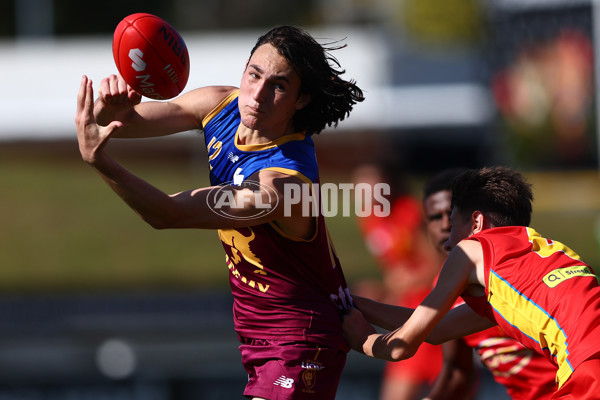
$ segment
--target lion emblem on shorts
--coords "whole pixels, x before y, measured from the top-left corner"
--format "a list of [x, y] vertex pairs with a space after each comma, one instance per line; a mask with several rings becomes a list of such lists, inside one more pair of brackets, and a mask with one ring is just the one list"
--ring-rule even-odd
[[315, 384], [316, 374], [316, 370], [314, 369], [307, 369], [303, 371], [302, 376], [302, 380], [307, 389], [311, 390], [314, 388]]

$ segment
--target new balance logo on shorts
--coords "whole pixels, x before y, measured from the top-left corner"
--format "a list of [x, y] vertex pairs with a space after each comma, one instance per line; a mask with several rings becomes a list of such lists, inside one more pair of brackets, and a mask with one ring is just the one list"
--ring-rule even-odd
[[280, 376], [274, 383], [274, 385], [281, 386], [282, 388], [286, 388], [288, 389], [292, 388], [292, 387], [294, 383], [294, 379], [285, 377], [286, 376]]

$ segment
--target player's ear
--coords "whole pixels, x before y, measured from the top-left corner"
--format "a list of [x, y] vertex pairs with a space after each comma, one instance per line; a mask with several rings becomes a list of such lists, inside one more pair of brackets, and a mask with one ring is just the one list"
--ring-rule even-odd
[[485, 229], [485, 227], [487, 222], [485, 217], [483, 213], [479, 211], [475, 210], [477, 211], [474, 211], [471, 217], [472, 229], [472, 234], [475, 234], [480, 232]]
[[299, 110], [303, 108], [310, 103], [311, 98], [309, 94], [301, 94], [297, 100], [296, 103], [296, 109]]

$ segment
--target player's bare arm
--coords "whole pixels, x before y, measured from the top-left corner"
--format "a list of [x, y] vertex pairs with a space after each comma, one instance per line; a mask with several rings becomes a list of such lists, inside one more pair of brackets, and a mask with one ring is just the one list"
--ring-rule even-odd
[[97, 99], [94, 105], [94, 114], [99, 125], [104, 126], [115, 120], [120, 121], [124, 124], [113, 136], [126, 138], [162, 136], [195, 129], [202, 129], [202, 119], [211, 111], [229, 94], [238, 88], [227, 86], [210, 86], [192, 90], [170, 101], [148, 101], [140, 102], [141, 96], [133, 89], [118, 75], [111, 75], [100, 82]]
[[375, 325], [390, 331], [393, 330], [402, 325], [408, 320], [415, 309], [382, 303], [374, 300], [359, 296], [353, 294], [353, 300], [355, 305], [361, 312], [367, 321]]
[[[256, 192], [248, 187], [231, 185], [227, 186], [200, 188], [169, 195], [156, 188], [128, 171], [104, 152], [104, 148], [111, 136], [122, 128], [122, 122], [114, 121], [108, 126], [103, 127], [96, 124], [93, 112], [93, 95], [92, 82], [84, 76], [78, 95], [76, 122], [80, 151], [84, 160], [98, 171], [107, 184], [143, 219], [152, 226], [158, 229], [175, 228], [201, 228], [206, 229], [243, 227], [272, 221], [289, 235], [306, 239], [312, 235], [314, 228], [314, 218], [300, 215], [301, 208], [298, 204], [290, 210], [290, 215], [286, 215], [285, 202], [281, 200], [285, 193], [285, 185], [303, 183], [298, 178], [274, 171], [260, 171], [247, 179], [259, 182], [260, 191]], [[213, 211], [218, 203], [217, 193], [227, 193], [232, 201], [222, 204], [226, 217]], [[248, 217], [256, 215], [256, 207], [272, 206], [272, 211], [258, 218], [248, 219]]]
[[[272, 170], [262, 170], [247, 178], [245, 182], [253, 182], [253, 185], [229, 185], [214, 187], [200, 188], [180, 193], [170, 196], [173, 201], [171, 213], [158, 216], [159, 222], [150, 223], [154, 226], [159, 223], [161, 228], [188, 228], [217, 229], [246, 227], [271, 222], [287, 235], [302, 239], [310, 239], [314, 234], [316, 221], [314, 217], [302, 214], [302, 204], [295, 204], [288, 208], [284, 199], [286, 185], [301, 185], [302, 181], [296, 177]], [[270, 211], [257, 217], [257, 210], [266, 208]], [[213, 212], [218, 207], [222, 213]], [[230, 200], [223, 203], [223, 196]]]
[[436, 326], [434, 330], [428, 336], [426, 342], [431, 344], [438, 345], [442, 344], [450, 340], [458, 339], [471, 334], [482, 331], [496, 325], [496, 323], [485, 317], [475, 312], [472, 308], [465, 304], [461, 304], [448, 312]]
[[[461, 242], [450, 254], [443, 267], [437, 285], [427, 297], [415, 310], [406, 323], [390, 333], [384, 334], [378, 334], [367, 326], [361, 313], [352, 312], [344, 320], [344, 332], [349, 343], [356, 350], [361, 351], [370, 356], [392, 361], [397, 361], [411, 357], [423, 341], [429, 341], [428, 336], [433, 333], [436, 338], [447, 340], [461, 337], [466, 328], [454, 323], [454, 313], [450, 314], [443, 324], [445, 331], [435, 327], [447, 314], [458, 296], [477, 280], [475, 265], [480, 263], [482, 258], [481, 249], [477, 250], [477, 244], [469, 243], [465, 245]], [[353, 331], [351, 326], [345, 324], [354, 324], [361, 329]], [[362, 340], [362, 347], [358, 346]]]
[[[479, 315], [467, 305], [463, 304], [450, 310], [446, 316], [437, 324], [435, 328], [425, 341], [431, 344], [438, 345], [450, 340], [459, 338], [474, 333], [481, 331], [495, 325], [492, 321]], [[410, 317], [415, 309], [393, 305], [378, 302], [374, 300], [354, 295], [353, 300], [355, 305], [361, 312], [366, 320], [372, 324], [390, 331], [395, 329], [404, 324]]]

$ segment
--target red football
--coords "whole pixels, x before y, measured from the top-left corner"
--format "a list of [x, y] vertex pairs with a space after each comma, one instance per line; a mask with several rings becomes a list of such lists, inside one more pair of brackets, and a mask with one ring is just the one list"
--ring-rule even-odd
[[186, 86], [189, 76], [189, 54], [185, 43], [180, 34], [169, 24], [161, 18], [151, 14], [143, 13], [135, 13], [124, 18], [115, 29], [113, 41], [113, 56], [119, 72], [126, 82], [139, 93], [149, 98], [157, 100], [164, 100], [172, 98], [180, 94]]

